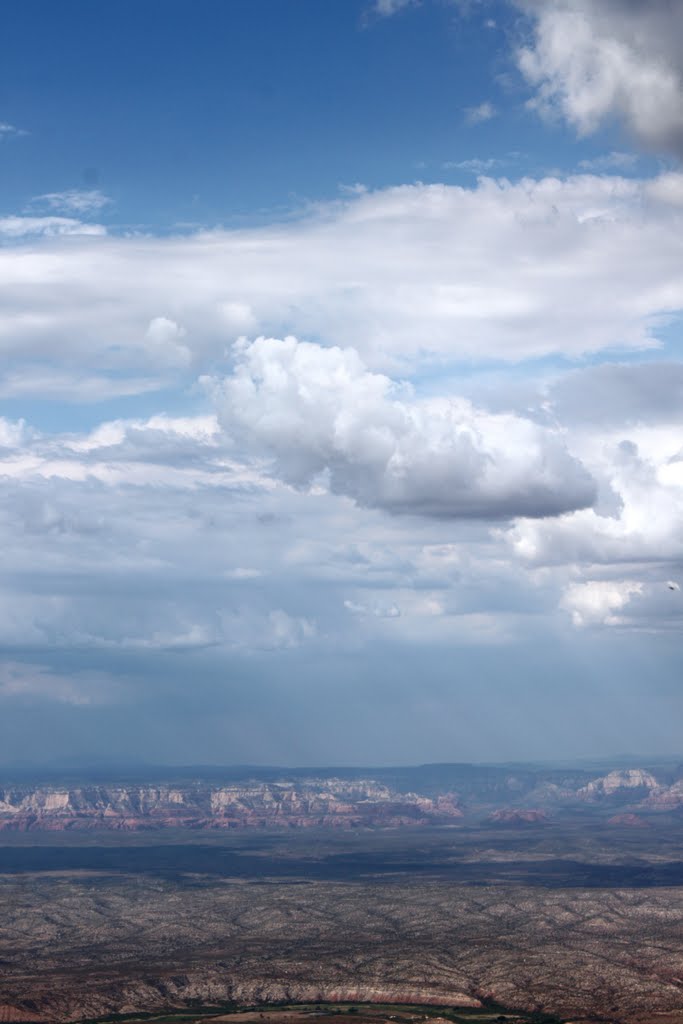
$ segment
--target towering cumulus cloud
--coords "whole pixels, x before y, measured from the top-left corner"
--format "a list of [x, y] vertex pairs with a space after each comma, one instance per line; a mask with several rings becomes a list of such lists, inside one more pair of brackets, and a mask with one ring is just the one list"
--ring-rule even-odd
[[249, 446], [256, 444], [273, 458], [276, 472], [286, 481], [298, 486], [309, 484], [318, 474], [328, 470], [332, 491], [350, 496], [361, 505], [437, 517], [474, 517], [547, 516], [590, 505], [595, 497], [593, 481], [581, 464], [570, 456], [557, 435], [517, 415], [484, 413], [462, 398], [415, 399], [409, 389], [398, 386], [384, 375], [369, 372], [354, 349], [325, 348], [289, 337], [284, 340], [264, 338], [238, 346], [235, 374], [223, 380], [205, 379], [215, 398], [225, 427]]

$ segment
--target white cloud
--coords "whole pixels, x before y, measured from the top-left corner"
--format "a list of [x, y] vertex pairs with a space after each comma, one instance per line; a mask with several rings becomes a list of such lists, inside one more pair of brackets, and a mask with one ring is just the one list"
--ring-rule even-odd
[[661, 175], [646, 184], [646, 189], [648, 197], [655, 199], [675, 207], [683, 207], [683, 174], [676, 172], [668, 172]]
[[226, 378], [205, 380], [226, 430], [248, 447], [272, 456], [274, 472], [296, 486], [309, 486], [318, 474], [328, 471], [332, 490], [365, 505], [395, 512], [440, 517], [509, 517], [515, 515], [546, 516], [590, 504], [594, 497], [593, 482], [579, 462], [569, 457], [559, 436], [525, 419], [507, 414], [491, 415], [458, 398], [417, 400], [385, 376], [369, 372], [353, 349], [325, 348], [291, 338], [283, 340], [261, 338], [237, 347], [235, 374]]
[[262, 570], [256, 568], [240, 567], [233, 568], [235, 569], [226, 570], [224, 574], [226, 578], [234, 580], [251, 580], [261, 578], [264, 574]]
[[629, 438], [638, 438], [638, 443], [628, 439], [616, 440], [625, 433], [617, 428], [612, 431], [612, 444], [607, 434], [582, 438], [575, 429], [571, 447], [581, 452], [584, 461], [601, 483], [604, 490], [616, 496], [616, 504], [602, 513], [594, 509], [584, 509], [560, 517], [553, 522], [534, 523], [528, 520], [519, 521], [507, 536], [518, 556], [534, 564], [622, 565], [628, 563], [668, 563], [683, 560], [683, 534], [679, 526], [683, 519], [683, 473], [677, 460], [681, 447], [680, 426], [665, 425], [660, 427], [632, 427], [628, 429]]
[[[317, 208], [300, 220], [283, 225], [174, 238], [41, 238], [25, 246], [0, 248], [0, 352], [5, 363], [18, 361], [23, 369], [55, 367], [57, 374], [111, 379], [112, 394], [121, 393], [125, 378], [140, 382], [143, 391], [155, 377], [161, 384], [214, 364], [239, 335], [293, 331], [343, 347], [354, 345], [370, 367], [405, 373], [424, 360], [519, 360], [556, 353], [575, 356], [612, 347], [651, 347], [661, 321], [683, 309], [683, 208], [673, 204], [678, 183], [668, 175], [651, 181], [583, 175], [564, 179], [480, 180], [474, 188], [417, 184], [357, 195]], [[4, 226], [18, 238], [29, 230], [65, 232], [96, 231], [96, 225], [17, 217]], [[153, 341], [160, 330], [166, 341]]]
[[19, 216], [13, 215], [0, 218], [0, 235], [4, 236], [9, 239], [18, 239], [30, 236], [40, 236], [44, 237], [78, 235], [106, 235], [106, 230], [101, 224], [85, 223], [73, 218], [57, 216]]
[[171, 319], [161, 316], [152, 318], [145, 333], [145, 339], [149, 346], [152, 360], [154, 360], [155, 354], [159, 353], [159, 361], [164, 365], [173, 365], [186, 366], [191, 362], [192, 356], [188, 347], [181, 341], [186, 335], [186, 330]]
[[178, 443], [190, 442], [195, 446], [193, 450], [198, 456], [200, 446], [213, 446], [217, 443], [219, 430], [217, 419], [212, 415], [202, 415], [190, 417], [170, 417], [164, 414], [156, 414], [145, 420], [120, 420], [104, 422], [89, 434], [79, 439], [66, 438], [62, 443], [64, 448], [71, 451], [92, 452], [105, 448], [111, 457], [115, 457], [115, 449], [125, 444], [133, 438], [140, 444], [144, 444], [145, 437], [150, 436], [156, 440], [156, 454], [160, 457], [163, 451], [163, 445], [158, 442], [169, 438]]
[[611, 438], [614, 431], [623, 431], [634, 426], [668, 424], [675, 434], [680, 413], [683, 408], [683, 364], [669, 359], [647, 363], [605, 363], [567, 372], [558, 377], [545, 391], [546, 406], [557, 419], [571, 427], [572, 431], [581, 430], [589, 425], [602, 431], [602, 436]]
[[0, 451], [3, 449], [16, 449], [26, 443], [27, 439], [27, 433], [24, 421], [14, 422], [0, 416]]
[[670, 632], [679, 633], [683, 630], [683, 604], [679, 595], [660, 579], [636, 578], [627, 579], [614, 578], [590, 580], [566, 586], [560, 606], [571, 614], [573, 624], [577, 627], [600, 627], [641, 632], [658, 633]]
[[528, 80], [537, 90], [533, 105], [543, 113], [562, 116], [583, 135], [593, 132], [609, 117], [620, 117], [639, 142], [650, 147], [670, 149], [680, 152], [683, 145], [683, 62], [680, 41], [683, 30], [683, 7], [668, 0], [651, 0], [647, 3], [636, 3], [631, 0], [515, 0], [533, 19], [533, 40], [517, 54], [520, 68]]
[[174, 651], [213, 647], [242, 652], [294, 650], [316, 639], [317, 627], [314, 618], [292, 615], [279, 608], [266, 612], [243, 605], [237, 608], [219, 608], [215, 610], [196, 608], [191, 611], [198, 621], [187, 621], [183, 616], [189, 614], [183, 609], [182, 602], [176, 602], [156, 616], [157, 621], [162, 620], [163, 625], [151, 630], [149, 620], [138, 624], [129, 623], [133, 628], [130, 634], [108, 640], [100, 636], [92, 636], [89, 641], [95, 646], [121, 646], [129, 649]]
[[293, 617], [281, 609], [277, 609], [270, 612], [268, 618], [269, 629], [261, 644], [266, 647], [292, 649], [300, 646], [307, 641], [315, 637], [316, 629], [315, 623], [309, 619], [302, 617]]
[[583, 583], [573, 584], [567, 588], [561, 605], [570, 612], [575, 625], [582, 626], [595, 624], [608, 625], [620, 625], [622, 620], [619, 614], [630, 601], [633, 595], [642, 593], [643, 583], [634, 580], [600, 581], [591, 580]]
[[[531, 438], [542, 447], [549, 432], [518, 417], [502, 420], [456, 399], [454, 416], [441, 416], [444, 400], [423, 402], [379, 375], [368, 372], [354, 354], [290, 343], [291, 368], [273, 342], [260, 352], [275, 392], [255, 393], [252, 415], [266, 422], [239, 428], [230, 447], [214, 415], [107, 421], [87, 433], [47, 436], [10, 421], [1, 425], [7, 445], [0, 453], [0, 543], [3, 549], [3, 588], [0, 592], [0, 643], [6, 651], [81, 649], [101, 653], [222, 650], [241, 654], [295, 650], [305, 645], [337, 650], [376, 642], [449, 645], [510, 643], [520, 638], [536, 616], [551, 624], [567, 587], [591, 582], [643, 584], [623, 607], [592, 614], [590, 625], [626, 629], [680, 629], [683, 624], [680, 596], [666, 585], [682, 573], [680, 484], [658, 478], [680, 449], [680, 429], [638, 427], [639, 456], [609, 439], [620, 435], [614, 423], [588, 424], [582, 434], [567, 412], [560, 439], [577, 451], [603, 486], [606, 480], [620, 493], [612, 517], [582, 511], [543, 521], [524, 519], [492, 538], [487, 524], [471, 520], [383, 515], [392, 475], [401, 469], [401, 510], [432, 511], [434, 502], [445, 503], [448, 515], [480, 495], [477, 457], [466, 463], [460, 491], [449, 489], [450, 463], [438, 463], [445, 451], [463, 468], [453, 434], [470, 431], [495, 468], [499, 444], [512, 473], [489, 498], [499, 512], [508, 485], [551, 467], [554, 457], [521, 452]], [[345, 489], [382, 508], [367, 510], [323, 487], [296, 490], [271, 478], [272, 468], [248, 455], [279, 440], [278, 458], [289, 459], [288, 445], [300, 429], [304, 435], [297, 481], [324, 461], [340, 476]], [[510, 542], [535, 536], [539, 547], [534, 556]], [[590, 618], [584, 591], [577, 591], [583, 622]], [[401, 456], [397, 461], [381, 452], [385, 443]], [[240, 357], [251, 371], [249, 345]], [[503, 428], [492, 438], [491, 421]]]
[[417, 0], [375, 0], [372, 9], [373, 13], [383, 17], [389, 17], [408, 7], [420, 2]]
[[638, 158], [635, 154], [618, 151], [614, 151], [589, 159], [584, 159], [579, 162], [579, 166], [582, 170], [589, 171], [602, 172], [614, 170], [627, 170], [633, 167], [636, 163]]
[[269, 487], [256, 469], [230, 457], [214, 416], [170, 417], [160, 414], [141, 420], [107, 421], [86, 435], [68, 435], [52, 438], [37, 434], [32, 437], [23, 425], [0, 420], [0, 442], [5, 438], [7, 451], [3, 451], [0, 443], [0, 478], [26, 484], [31, 481], [62, 480], [77, 484], [95, 483], [112, 488], [123, 485], [133, 488], [173, 487], [183, 491], [191, 491], [206, 487]]
[[11, 124], [6, 122], [0, 122], [0, 140], [13, 137], [27, 136], [28, 132], [22, 129], [18, 128]]
[[371, 606], [354, 600], [346, 599], [343, 603], [345, 608], [353, 614], [363, 617], [370, 615], [379, 618], [399, 618], [401, 615], [401, 609], [393, 602], [389, 604], [383, 603], [376, 603]]
[[[648, 181], [592, 175], [511, 182], [485, 179], [471, 189], [419, 185], [348, 195], [283, 225], [174, 238], [47, 237], [0, 249], [0, 349], [10, 370], [0, 373], [0, 395], [99, 398], [191, 381], [208, 370], [220, 414], [111, 420], [85, 433], [49, 436], [0, 420], [0, 536], [8, 585], [0, 597], [1, 643], [136, 651], [220, 648], [240, 652], [284, 650], [400, 633], [412, 642], [508, 642], [526, 615], [565, 621], [567, 609], [595, 627], [681, 629], [679, 594], [666, 586], [683, 572], [683, 464], [681, 460], [681, 367], [677, 363], [591, 367], [550, 383], [527, 402], [504, 384], [488, 403], [455, 397], [467, 379], [432, 373], [420, 396], [392, 380], [451, 361], [516, 360], [537, 356], [652, 345], [660, 325], [683, 308], [682, 176], [670, 172]], [[268, 339], [231, 343], [285, 324], [328, 345]], [[517, 522], [492, 536], [477, 518], [514, 516]], [[585, 468], [599, 484], [595, 508], [575, 509], [593, 497]], [[618, 607], [613, 595], [623, 583], [638, 585]]]
[[546, 390], [540, 416], [563, 422], [568, 449], [590, 470], [598, 486], [598, 499], [593, 508], [567, 513], [552, 520], [534, 521], [522, 517], [508, 529], [495, 532], [497, 538], [506, 542], [521, 568], [526, 567], [530, 577], [565, 588], [562, 606], [572, 611], [574, 624], [615, 625], [628, 629], [675, 630], [683, 629], [683, 607], [669, 584], [683, 571], [683, 450], [681, 445], [683, 365], [669, 362], [646, 365], [603, 365], [564, 375]]
[[498, 113], [492, 102], [485, 101], [477, 105], [465, 108], [465, 116], [467, 121], [471, 124], [479, 124], [493, 119]]
[[112, 203], [112, 199], [97, 189], [80, 190], [74, 189], [59, 192], [53, 192], [35, 196], [32, 201], [32, 205], [46, 206], [50, 209], [67, 214], [75, 214], [81, 216], [96, 213]]
[[479, 175], [489, 172], [494, 168], [504, 163], [504, 161], [498, 158], [473, 158], [459, 161], [448, 161], [443, 164], [443, 169], [454, 169], [467, 171]]
[[16, 365], [0, 372], [0, 398], [16, 398], [39, 395], [43, 399], [68, 401], [87, 404], [118, 397], [143, 394], [147, 392], [157, 391], [165, 385], [164, 377], [121, 377], [82, 373], [75, 368], [70, 373], [53, 366], [37, 365], [22, 366]]

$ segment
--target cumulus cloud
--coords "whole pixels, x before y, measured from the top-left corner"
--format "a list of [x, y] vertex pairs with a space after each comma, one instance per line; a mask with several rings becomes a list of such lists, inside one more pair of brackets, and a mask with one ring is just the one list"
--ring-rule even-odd
[[683, 33], [683, 7], [668, 0], [650, 0], [646, 4], [630, 0], [514, 0], [533, 18], [533, 39], [518, 52], [519, 67], [537, 91], [532, 104], [543, 113], [561, 115], [583, 135], [593, 132], [609, 117], [620, 118], [636, 139], [647, 147], [683, 153], [683, 53], [680, 43]]
[[164, 365], [175, 364], [186, 367], [191, 361], [191, 352], [182, 341], [186, 334], [186, 330], [171, 319], [161, 316], [152, 318], [145, 333], [145, 338], [151, 349], [159, 352], [160, 360]]
[[655, 633], [680, 632], [682, 627], [683, 604], [679, 596], [660, 580], [642, 579], [611, 579], [607, 580], [591, 580], [566, 586], [560, 607], [571, 614], [573, 625], [579, 628], [593, 627]]
[[[683, 473], [671, 471], [677, 465], [670, 460], [681, 441], [670, 436], [668, 453], [665, 448], [661, 457], [642, 458], [633, 442], [623, 440], [611, 459], [603, 459], [602, 473], [618, 499], [618, 508], [603, 515], [593, 509], [585, 509], [560, 517], [555, 522], [537, 523], [522, 519], [507, 535], [517, 556], [532, 563], [541, 564], [563, 563], [617, 565], [632, 562], [665, 564], [683, 559], [683, 535], [680, 528], [683, 514]], [[597, 462], [591, 468], [600, 472]]]
[[318, 474], [328, 472], [332, 491], [349, 496], [362, 505], [382, 508], [392, 512], [441, 517], [474, 517], [547, 516], [590, 505], [594, 498], [594, 482], [578, 461], [569, 456], [559, 436], [523, 418], [508, 414], [490, 414], [459, 398], [415, 400], [408, 391], [382, 375], [369, 372], [354, 349], [326, 348], [290, 337], [283, 340], [262, 338], [237, 346], [235, 372], [225, 379], [205, 379], [226, 430], [245, 444], [272, 455], [275, 473], [296, 486], [309, 486]]
[[11, 421], [4, 417], [0, 417], [0, 451], [3, 449], [16, 449], [23, 445], [27, 439], [27, 433], [24, 421]]
[[[623, 628], [681, 627], [677, 595], [662, 582], [663, 603], [648, 599], [659, 578], [675, 580], [682, 571], [673, 556], [682, 517], [680, 507], [662, 521], [660, 491], [652, 491], [652, 474], [643, 477], [637, 510], [628, 512], [621, 534], [599, 565], [591, 565], [585, 527], [573, 548], [566, 531], [577, 528], [579, 512], [562, 515], [540, 558], [532, 559], [509, 545], [515, 530], [552, 527], [553, 521], [520, 519], [512, 530], [492, 537], [486, 521], [445, 518], [482, 500], [481, 454], [496, 473], [498, 459], [512, 462], [498, 490], [484, 495], [498, 515], [503, 502], [516, 503], [525, 478], [553, 470], [554, 433], [517, 417], [498, 419], [467, 403], [416, 399], [410, 390], [366, 369], [357, 355], [289, 342], [289, 367], [278, 343], [262, 349], [263, 371], [280, 384], [259, 392], [250, 345], [240, 355], [260, 424], [225, 417], [223, 405], [228, 399], [223, 380], [214, 381], [225, 426], [233, 428], [231, 444], [215, 415], [112, 420], [80, 434], [45, 435], [12, 421], [3, 422], [0, 458], [0, 542], [3, 547], [3, 586], [0, 592], [0, 647], [10, 659], [42, 663], [45, 651], [92, 651], [98, 658], [207, 655], [222, 650], [241, 656], [374, 643], [378, 636], [392, 643], [507, 644], [523, 633], [528, 616], [553, 617], [567, 585], [612, 579], [643, 582], [643, 593], [632, 595], [627, 609], [617, 610]], [[327, 486], [293, 487], [273, 478], [274, 469], [287, 480], [329, 484], [335, 471], [355, 503], [335, 496]], [[618, 565], [623, 552], [642, 560], [644, 542], [661, 561], [663, 550], [672, 556], [667, 563]], [[663, 467], [681, 447], [639, 438], [644, 458], [661, 449]], [[304, 438], [301, 462], [292, 467], [288, 445], [293, 436]], [[383, 515], [384, 508], [394, 511], [398, 486], [401, 511], [430, 511], [420, 518]], [[459, 434], [471, 435], [471, 458], [463, 463]], [[634, 453], [619, 449], [610, 458], [632, 461]], [[461, 476], [462, 491], [452, 487], [452, 466]], [[635, 497], [616, 480], [629, 508]], [[600, 460], [590, 451], [594, 472], [604, 473]], [[610, 629], [611, 623], [593, 618], [591, 624]], [[651, 519], [650, 533], [634, 528]], [[360, 508], [359, 501], [376, 503], [377, 509]], [[625, 478], [642, 470], [623, 467]], [[564, 494], [572, 469], [563, 474]]]
[[539, 580], [552, 580], [566, 592], [561, 605], [571, 611], [574, 623], [648, 630], [683, 628], [683, 609], [670, 585], [683, 571], [683, 450], [681, 445], [683, 366], [674, 362], [640, 365], [605, 365], [567, 373], [546, 390], [540, 416], [564, 423], [568, 448], [591, 472], [597, 484], [598, 498], [594, 506], [540, 522], [521, 517], [509, 528], [495, 535], [507, 543], [515, 559]]
[[268, 614], [268, 624], [269, 628], [261, 641], [261, 645], [267, 647], [292, 649], [298, 647], [315, 636], [316, 632], [315, 622], [303, 617], [294, 617], [280, 609], [275, 609]]
[[609, 581], [586, 581], [568, 586], [561, 604], [571, 613], [574, 624], [580, 626], [595, 624], [618, 625], [623, 621], [619, 613], [630, 601], [633, 595], [642, 593], [643, 585], [640, 581], [629, 580]]
[[[9, 421], [0, 422], [0, 541], [20, 579], [60, 577], [52, 592], [27, 599], [9, 588], [3, 599], [4, 643], [147, 650], [275, 650], [322, 642], [338, 630], [393, 630], [391, 609], [401, 609], [401, 626], [430, 620], [431, 635], [450, 643], [467, 617], [489, 638], [515, 634], [495, 620], [513, 614], [552, 614], [568, 585], [629, 580], [644, 585], [617, 614], [622, 624], [676, 622], [650, 594], [682, 573], [681, 366], [675, 362], [593, 367], [563, 375], [526, 404], [504, 385], [493, 404], [433, 394], [445, 379], [426, 381], [426, 398], [391, 380], [434, 365], [470, 358], [513, 361], [558, 351], [573, 356], [614, 346], [652, 346], [659, 326], [683, 307], [682, 177], [671, 172], [648, 181], [584, 174], [564, 180], [481, 181], [472, 189], [417, 185], [349, 195], [284, 225], [175, 238], [47, 237], [0, 249], [0, 349], [12, 369], [0, 374], [0, 395], [100, 398], [189, 381], [211, 367], [209, 387], [219, 414], [111, 420], [83, 434], [46, 436]], [[330, 346], [263, 339], [231, 349], [235, 337], [286, 323]], [[173, 575], [186, 566], [229, 596], [195, 599]], [[150, 611], [135, 591], [143, 578], [173, 596]], [[67, 596], [73, 574], [94, 580], [88, 598]], [[117, 578], [130, 588], [121, 606], [101, 597]], [[510, 529], [489, 536], [486, 518], [519, 517]], [[310, 600], [291, 599], [302, 579], [321, 583]], [[320, 611], [329, 584], [330, 608]]]

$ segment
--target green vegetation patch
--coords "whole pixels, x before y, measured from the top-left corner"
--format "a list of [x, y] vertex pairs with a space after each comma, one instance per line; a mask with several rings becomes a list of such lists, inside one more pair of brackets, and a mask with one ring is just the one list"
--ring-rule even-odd
[[413, 1004], [348, 1003], [280, 1003], [260, 1004], [240, 1006], [235, 1004], [195, 1006], [164, 1013], [143, 1012], [135, 1014], [119, 1014], [83, 1020], [79, 1024], [118, 1024], [123, 1021], [132, 1024], [137, 1021], [160, 1024], [196, 1024], [209, 1018], [241, 1013], [259, 1013], [274, 1018], [281, 1012], [296, 1012], [313, 1017], [321, 1015], [363, 1015], [367, 1017], [386, 1018], [396, 1024], [414, 1024], [416, 1017], [425, 1020], [432, 1018], [444, 1018], [456, 1024], [562, 1024], [561, 1019], [550, 1014], [512, 1010], [492, 1003], [479, 1007], [460, 1007]]

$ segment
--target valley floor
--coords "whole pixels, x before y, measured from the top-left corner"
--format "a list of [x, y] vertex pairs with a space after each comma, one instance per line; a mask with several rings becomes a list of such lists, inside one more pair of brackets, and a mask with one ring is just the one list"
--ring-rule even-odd
[[[177, 834], [160, 846], [158, 837], [18, 836], [0, 849], [0, 1020], [72, 1021], [117, 1015], [176, 1013], [182, 1009], [298, 1003], [407, 1004], [450, 1008], [450, 1013], [486, 1014], [489, 1006], [503, 1007], [498, 1013], [665, 1024], [683, 1023], [683, 866], [676, 858], [682, 836], [606, 832], [529, 826], [524, 829], [473, 829], [344, 834], [201, 837]], [[262, 1024], [277, 1024], [271, 1010]]]

